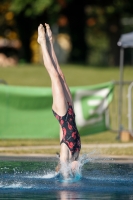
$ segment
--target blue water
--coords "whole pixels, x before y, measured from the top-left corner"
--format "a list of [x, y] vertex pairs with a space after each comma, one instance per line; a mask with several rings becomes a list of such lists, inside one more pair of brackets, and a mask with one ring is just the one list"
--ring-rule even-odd
[[38, 159], [32, 158], [22, 159], [10, 159], [0, 158], [0, 199], [4, 200], [11, 199], [17, 200], [24, 199], [38, 200], [45, 199], [60, 199], [64, 200], [69, 199], [77, 200], [88, 199], [109, 199], [113, 200], [116, 199], [133, 200], [133, 163], [129, 164], [111, 163], [110, 160], [103, 162], [103, 160], [99, 161], [92, 159], [90, 160], [81, 167], [80, 175], [73, 179], [66, 181], [62, 181], [61, 176], [54, 171], [58, 161], [57, 158], [42, 158]]

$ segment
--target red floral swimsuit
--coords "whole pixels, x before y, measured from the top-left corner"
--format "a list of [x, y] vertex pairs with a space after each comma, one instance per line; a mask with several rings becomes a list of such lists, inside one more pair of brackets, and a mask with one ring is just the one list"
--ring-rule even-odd
[[76, 126], [75, 119], [75, 114], [71, 105], [68, 102], [68, 106], [69, 106], [66, 114], [63, 116], [62, 117], [57, 114], [57, 113], [53, 111], [54, 116], [56, 117], [60, 124], [62, 128], [63, 132], [63, 136], [62, 140], [60, 144], [65, 143], [67, 145], [70, 150], [72, 154], [72, 155], [76, 152], [78, 151], [79, 152], [81, 148], [80, 136]]

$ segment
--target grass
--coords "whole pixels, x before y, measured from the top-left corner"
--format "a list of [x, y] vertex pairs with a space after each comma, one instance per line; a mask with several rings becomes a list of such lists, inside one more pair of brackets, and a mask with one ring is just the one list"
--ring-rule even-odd
[[[66, 77], [69, 86], [75, 86], [92, 85], [106, 82], [114, 80], [118, 81], [119, 79], [119, 67], [96, 67], [73, 65], [62, 65], [61, 67]], [[44, 67], [43, 66], [31, 65], [20, 65], [16, 67], [4, 68], [0, 68], [0, 79], [4, 80], [10, 85], [27, 86], [46, 87], [51, 85], [49, 77]], [[116, 140], [116, 134], [109, 131], [105, 131], [107, 132], [99, 133], [95, 134], [81, 137], [82, 143], [85, 144], [89, 144], [96, 143], [94, 144], [103, 143], [121, 143], [121, 141]], [[60, 144], [58, 139], [50, 140], [41, 140], [37, 139], [39, 140], [0, 140], [0, 146], [31, 146], [51, 145], [56, 145]], [[133, 155], [133, 151], [131, 148], [123, 149], [120, 150], [119, 148], [113, 149], [112, 148], [107, 150], [103, 149], [103, 153], [117, 155]], [[129, 81], [133, 80], [133, 67], [125, 67], [124, 70], [124, 80]], [[51, 148], [46, 149], [48, 150], [37, 150], [33, 153], [40, 153], [38, 152], [47, 153], [55, 153], [55, 150]], [[32, 153], [30, 149], [29, 151], [23, 151], [26, 153]], [[5, 153], [8, 151], [4, 151]], [[18, 154], [20, 153], [19, 151]]]
[[[102, 83], [114, 80], [119, 80], [119, 68], [117, 67], [97, 67], [71, 65], [64, 65], [61, 67], [64, 73], [69, 86], [77, 86], [90, 85]], [[39, 86], [41, 87], [50, 86], [50, 80], [44, 67], [43, 66], [25, 65], [26, 66], [21, 65], [20, 66], [7, 68], [0, 68], [0, 79], [4, 79], [9, 85], [30, 86]], [[132, 80], [133, 68], [133, 67], [125, 67], [124, 74], [124, 79], [127, 80]]]
[[0, 151], [1, 154], [7, 154], [11, 155], [16, 154], [17, 155], [28, 154], [32, 155], [33, 154], [42, 154], [42, 155], [46, 154], [51, 155], [49, 154], [54, 155], [56, 156], [56, 152], [59, 152], [59, 147], [57, 150], [50, 148], [46, 148], [48, 149], [43, 149], [35, 150], [37, 149], [33, 150], [10, 150], [10, 151], [5, 149], [5, 150]]
[[[0, 147], [7, 147], [22, 146], [45, 146], [59, 145], [59, 139], [27, 139], [1, 139], [0, 142]], [[81, 136], [81, 140], [83, 144], [106, 144], [108, 140], [108, 143], [121, 143], [121, 141], [116, 140], [116, 134], [109, 131], [108, 131], [100, 133], [94, 134], [93, 134], [85, 136]]]
[[110, 147], [108, 148], [93, 149], [92, 148], [90, 149], [83, 149], [82, 148], [81, 153], [86, 153], [96, 151], [97, 154], [100, 155], [105, 155], [116, 156], [114, 155], [121, 156], [132, 156], [133, 154], [133, 148], [131, 147], [126, 147], [120, 148], [114, 147], [116, 148]]
[[[107, 155], [116, 156], [114, 155], [121, 156], [132, 156], [133, 154], [133, 148], [131, 147], [125, 147], [121, 148], [117, 147], [102, 148], [104, 147], [100, 148], [94, 148], [96, 147], [88, 148], [90, 147], [86, 148], [83, 147], [81, 150], [81, 154], [93, 154], [94, 152], [94, 156]], [[0, 155], [4, 154], [13, 155], [13, 154], [20, 155], [24, 154], [33, 155], [35, 154], [44, 155], [46, 154], [51, 155], [49, 154], [57, 156], [56, 155], [56, 153], [60, 151], [59, 146], [55, 149], [56, 148], [50, 148], [49, 146], [45, 149], [42, 148], [38, 149], [30, 149], [29, 147], [28, 151], [26, 148], [26, 150], [22, 149], [15, 149], [9, 150], [5, 148], [5, 150], [0, 150]]]
[[12, 147], [17, 146], [15, 147], [19, 146], [23, 146], [21, 147], [28, 146], [43, 146], [48, 145], [50, 146], [55, 145], [59, 145], [59, 139], [42, 139], [44, 140], [40, 139], [31, 139], [33, 140], [29, 139], [1, 139], [0, 142], [0, 147]]

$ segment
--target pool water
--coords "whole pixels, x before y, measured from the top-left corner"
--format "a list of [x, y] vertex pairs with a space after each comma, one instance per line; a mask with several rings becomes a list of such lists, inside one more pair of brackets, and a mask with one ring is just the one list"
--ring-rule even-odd
[[98, 161], [94, 159], [89, 160], [82, 165], [80, 173], [80, 177], [66, 181], [62, 181], [61, 176], [54, 171], [58, 161], [57, 158], [47, 158], [33, 159], [29, 158], [23, 159], [15, 159], [17, 158], [10, 159], [0, 158], [0, 199], [4, 200], [11, 199], [17, 200], [24, 199], [34, 200], [49, 199], [59, 199], [63, 200], [70, 199], [76, 200], [89, 199], [112, 199], [110, 200], [118, 199], [122, 199], [126, 200], [129, 199], [133, 199], [133, 163], [126, 164], [122, 164], [108, 161]]

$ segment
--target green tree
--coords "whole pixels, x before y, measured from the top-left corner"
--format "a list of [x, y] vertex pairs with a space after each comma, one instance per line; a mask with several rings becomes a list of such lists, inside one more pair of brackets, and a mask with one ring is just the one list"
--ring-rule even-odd
[[[30, 61], [31, 55], [30, 49], [29, 46], [30, 38], [33, 31], [33, 30], [37, 29], [37, 27], [39, 23], [43, 23], [46, 21], [49, 23], [56, 23], [58, 18], [61, 14], [65, 14], [69, 22], [69, 33], [71, 37], [72, 45], [72, 49], [70, 59], [70, 61], [75, 62], [84, 62], [86, 59], [87, 48], [85, 40], [85, 22], [84, 17], [85, 19], [84, 10], [84, 1], [80, 1], [76, 2], [75, 0], [66, 0], [62, 1], [46, 0], [36, 0], [38, 1], [28, 0], [23, 1], [21, 0], [11, 0], [11, 5], [10, 9], [16, 14], [16, 20], [19, 31], [20, 36], [23, 44], [23, 53], [26, 60], [26, 61]], [[75, 7], [75, 3], [76, 5], [76, 9], [74, 9]]]
[[[57, 23], [58, 20], [61, 15], [64, 15], [68, 20], [67, 28], [59, 27], [59, 31], [68, 31], [70, 35], [72, 43], [71, 62], [86, 62], [87, 54], [91, 55], [92, 50], [94, 52], [93, 57], [95, 57], [95, 53], [98, 52], [104, 57], [109, 57], [106, 60], [106, 64], [108, 63], [111, 65], [118, 65], [119, 61], [119, 49], [117, 46], [117, 42], [121, 34], [127, 31], [132, 31], [133, 25], [128, 30], [123, 26], [122, 21], [123, 17], [132, 17], [133, 0], [124, 1], [126, 0], [84, 0], [80, 1], [74, 0], [23, 0], [1, 0], [1, 4], [6, 2], [10, 4], [10, 8], [15, 14], [16, 27], [18, 27], [19, 34], [23, 45], [23, 56], [26, 61], [30, 62], [31, 58], [31, 53], [29, 45], [31, 36], [36, 29], [37, 31], [38, 24], [41, 23], [47, 22], [51, 24]], [[88, 38], [88, 46], [87, 44], [87, 40]], [[106, 42], [106, 45], [102, 44]]]
[[[86, 13], [88, 19], [94, 19], [92, 20], [96, 22], [94, 23], [90, 23], [89, 29], [91, 30], [91, 34], [94, 35], [94, 39], [98, 37], [99, 33], [103, 32], [106, 37], [108, 41], [108, 46], [107, 50], [108, 54], [108, 63], [111, 65], [117, 65], [118, 67], [119, 61], [119, 48], [117, 45], [117, 43], [120, 37], [120, 35], [128, 31], [132, 31], [133, 27], [133, 25], [130, 25], [128, 29], [122, 24], [122, 20], [125, 16], [129, 18], [133, 16], [132, 12], [133, 6], [133, 1], [131, 0], [126, 1], [124, 0], [90, 0], [86, 5], [88, 6], [87, 13], [87, 15]], [[107, 56], [107, 54], [104, 55]]]
[[60, 8], [59, 4], [55, 4], [54, 0], [35, 0], [37, 1], [29, 0], [23, 0], [25, 1], [19, 0], [10, 0], [10, 10], [14, 12], [15, 13], [15, 17], [19, 33], [23, 46], [22, 53], [24, 58], [26, 62], [30, 62], [31, 61], [31, 57], [30, 40], [33, 33], [37, 28], [39, 24], [40, 23], [44, 23], [45, 20], [45, 22], [50, 19], [52, 22], [52, 18], [49, 17], [49, 19], [48, 18], [48, 16], [53, 15], [57, 16], [56, 15], [58, 12]]
[[[119, 62], [119, 47], [116, 45], [122, 33], [126, 32], [126, 28], [122, 23], [122, 19], [125, 17], [132, 17], [133, 0], [124, 1], [126, 0], [84, 0], [80, 1], [74, 0], [67, 1], [59, 0], [62, 2], [66, 2], [62, 6], [59, 13], [67, 16], [69, 23], [69, 27], [72, 43], [73, 48], [71, 54], [71, 61], [79, 62], [83, 62], [87, 59], [87, 54], [91, 55], [91, 51], [95, 51], [99, 50], [100, 57], [103, 57], [105, 64], [114, 65], [118, 66]], [[90, 36], [94, 38], [94, 45], [91, 49], [90, 39], [87, 47], [86, 43], [86, 38], [90, 37]], [[96, 64], [103, 64], [103, 60], [98, 60]], [[127, 31], [132, 31], [133, 27], [132, 25]], [[94, 53], [92, 57], [96, 57]], [[90, 23], [87, 23], [89, 19]]]
[[86, 33], [86, 18], [84, 10], [86, 5], [86, 2], [88, 2], [84, 0], [80, 1], [72, 0], [71, 1], [67, 1], [69, 2], [61, 9], [60, 14], [64, 14], [68, 19], [69, 27], [69, 32], [71, 37], [72, 45], [72, 49], [70, 59], [71, 62], [82, 63], [80, 62], [84, 63], [86, 62], [87, 52], [87, 46], [85, 37]]

